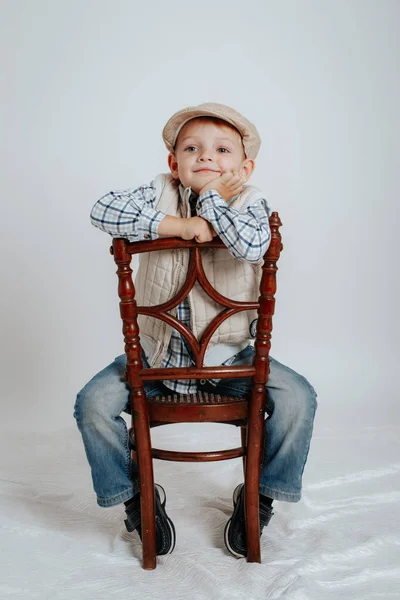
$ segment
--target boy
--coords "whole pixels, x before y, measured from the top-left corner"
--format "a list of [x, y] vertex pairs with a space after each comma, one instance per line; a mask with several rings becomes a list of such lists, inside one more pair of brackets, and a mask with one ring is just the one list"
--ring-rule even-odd
[[[132, 241], [154, 239], [160, 236], [173, 236], [205, 242], [218, 234], [229, 251], [221, 250], [225, 260], [216, 259], [222, 254], [208, 254], [211, 284], [218, 280], [218, 290], [239, 300], [248, 300], [252, 295], [258, 298], [259, 266], [270, 240], [267, 203], [260, 191], [246, 184], [255, 168], [254, 160], [261, 144], [257, 129], [238, 112], [222, 104], [209, 103], [187, 108], [173, 115], [163, 130], [163, 138], [169, 152], [168, 161], [170, 175], [160, 175], [149, 185], [121, 192], [110, 192], [94, 205], [91, 216], [93, 225], [115, 237], [125, 237]], [[127, 429], [120, 413], [129, 407], [129, 390], [123, 379], [126, 355], [122, 355], [92, 379], [78, 395], [74, 414], [81, 431], [99, 506], [110, 506], [125, 502], [127, 517], [125, 523], [128, 531], [137, 530], [140, 536], [140, 504], [137, 466], [131, 463]], [[303, 377], [271, 358], [270, 374], [267, 386], [267, 412], [260, 482], [260, 535], [272, 516], [273, 499], [295, 502], [300, 499], [302, 474], [308, 453], [316, 404], [316, 392]], [[158, 320], [140, 317], [141, 341], [144, 365], [167, 367], [191, 366], [192, 359], [181, 335]], [[250, 340], [254, 327], [250, 314], [246, 312], [224, 322], [211, 339], [205, 361], [209, 364], [251, 364], [254, 354]], [[139, 304], [157, 304], [167, 300], [177, 282], [177, 269], [172, 251], [162, 264], [149, 253], [142, 256], [135, 285]], [[170, 392], [194, 393], [199, 389], [227, 395], [244, 395], [252, 384], [249, 379], [214, 381], [183, 381], [145, 382], [146, 395], [150, 397]], [[234, 511], [225, 528], [225, 544], [235, 557], [246, 557], [246, 538], [244, 520], [244, 491], [242, 483], [234, 491]], [[166, 498], [164, 490], [156, 484], [156, 546], [158, 555], [171, 553], [175, 544], [175, 529], [165, 510]], [[177, 317], [190, 327], [196, 336], [204, 331], [203, 314], [212, 312], [213, 308], [201, 294], [191, 294], [177, 307]]]

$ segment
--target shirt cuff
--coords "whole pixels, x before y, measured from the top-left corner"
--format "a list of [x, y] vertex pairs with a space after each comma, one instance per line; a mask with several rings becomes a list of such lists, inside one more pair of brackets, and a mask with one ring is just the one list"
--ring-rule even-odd
[[149, 207], [143, 207], [138, 221], [138, 233], [139, 241], [158, 239], [158, 228], [160, 223], [166, 215], [166, 214], [161, 211], [158, 211]]

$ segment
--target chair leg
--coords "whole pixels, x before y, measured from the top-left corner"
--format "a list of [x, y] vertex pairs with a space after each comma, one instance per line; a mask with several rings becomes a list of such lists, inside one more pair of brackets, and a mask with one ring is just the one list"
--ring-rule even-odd
[[245, 454], [243, 456], [242, 460], [243, 464], [243, 468], [244, 478], [246, 477], [246, 464], [247, 434], [247, 426], [242, 426], [241, 429], [241, 442], [242, 446], [245, 450]]
[[133, 400], [134, 408], [132, 412], [132, 423], [134, 428], [137, 462], [139, 471], [140, 491], [141, 520], [142, 536], [143, 560], [143, 568], [147, 570], [151, 570], [156, 568], [156, 540], [155, 517], [155, 494], [149, 419], [145, 395], [138, 389]]
[[261, 563], [260, 538], [259, 509], [259, 492], [260, 470], [262, 452], [263, 432], [263, 411], [259, 409], [260, 404], [254, 401], [254, 396], [250, 405], [250, 412], [248, 420], [247, 437], [247, 454], [245, 480], [245, 514], [247, 546], [247, 561]]

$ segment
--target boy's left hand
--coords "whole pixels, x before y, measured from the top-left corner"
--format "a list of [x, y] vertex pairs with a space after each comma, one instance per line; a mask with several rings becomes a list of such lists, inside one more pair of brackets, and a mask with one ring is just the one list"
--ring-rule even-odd
[[225, 201], [229, 200], [234, 196], [240, 193], [243, 189], [245, 182], [244, 180], [237, 171], [225, 171], [218, 177], [212, 180], [204, 186], [199, 192], [199, 196], [210, 190], [216, 190]]

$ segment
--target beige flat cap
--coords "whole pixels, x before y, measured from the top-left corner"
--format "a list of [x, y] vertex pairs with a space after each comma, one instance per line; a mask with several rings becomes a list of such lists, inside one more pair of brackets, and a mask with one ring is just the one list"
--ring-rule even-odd
[[237, 111], [225, 105], [216, 103], [204, 103], [197, 106], [184, 108], [173, 115], [166, 124], [163, 130], [162, 137], [169, 152], [173, 152], [179, 132], [186, 123], [192, 119], [199, 117], [214, 117], [223, 120], [232, 125], [238, 130], [242, 137], [244, 149], [247, 158], [255, 159], [259, 150], [261, 143], [261, 139], [255, 126]]

